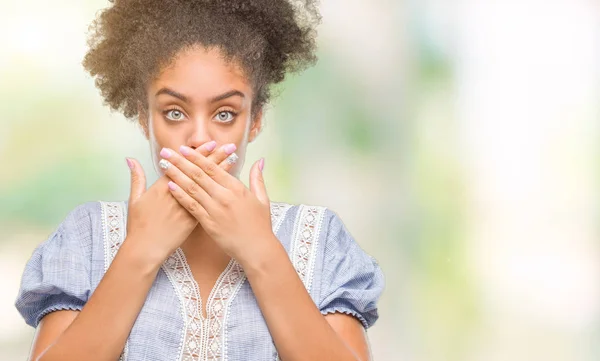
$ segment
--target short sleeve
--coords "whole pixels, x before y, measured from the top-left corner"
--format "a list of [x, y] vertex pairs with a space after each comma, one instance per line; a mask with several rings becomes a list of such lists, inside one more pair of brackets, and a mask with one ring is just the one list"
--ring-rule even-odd
[[81, 310], [88, 299], [91, 292], [90, 272], [91, 258], [84, 249], [82, 237], [86, 239], [86, 222], [86, 217], [80, 207], [71, 213], [47, 239], [34, 250], [24, 269], [15, 306], [28, 325], [36, 327], [44, 316], [54, 311], [63, 310]]
[[351, 315], [358, 318], [366, 329], [372, 326], [378, 318], [377, 304], [384, 287], [384, 279], [383, 274], [376, 260], [362, 250], [350, 234], [341, 220], [335, 213], [328, 209], [326, 215], [330, 220], [326, 235], [321, 278], [321, 288], [318, 306], [322, 314], [339, 312]]

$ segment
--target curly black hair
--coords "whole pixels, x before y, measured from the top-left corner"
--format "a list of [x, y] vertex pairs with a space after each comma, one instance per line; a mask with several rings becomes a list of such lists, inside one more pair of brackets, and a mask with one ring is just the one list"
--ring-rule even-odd
[[112, 5], [102, 11], [90, 27], [89, 48], [82, 65], [93, 77], [107, 105], [131, 119], [138, 117], [139, 106], [146, 110], [146, 89], [149, 84], [180, 50], [199, 45], [219, 48], [227, 60], [236, 60], [242, 67], [252, 84], [255, 92], [252, 109], [260, 108], [270, 100], [272, 86], [282, 81], [287, 73], [302, 70], [316, 63], [316, 28], [321, 19], [315, 0], [114, 0]]

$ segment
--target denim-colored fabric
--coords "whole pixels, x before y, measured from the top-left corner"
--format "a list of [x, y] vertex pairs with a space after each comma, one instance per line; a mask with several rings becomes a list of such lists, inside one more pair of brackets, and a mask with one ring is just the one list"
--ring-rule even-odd
[[[145, 303], [130, 333], [123, 360], [199, 360], [215, 358], [226, 360], [273, 360], [277, 358], [277, 352], [253, 292], [241, 269], [230, 277], [234, 287], [226, 290], [228, 303], [216, 304], [212, 321], [204, 320], [207, 334], [214, 332], [216, 343], [211, 336], [203, 336], [199, 347], [193, 337], [186, 337], [195, 326], [190, 323], [182, 295], [183, 288], [174, 281], [178, 274], [168, 272], [168, 267], [162, 266], [149, 292]], [[271, 211], [275, 214], [274, 205], [283, 211], [277, 223], [276, 235], [290, 255], [291, 259], [313, 300], [323, 314], [341, 312], [353, 315], [367, 328], [373, 325], [378, 318], [377, 303], [384, 286], [383, 275], [376, 261], [362, 250], [349, 233], [340, 218], [328, 208], [280, 203], [272, 203]], [[107, 260], [108, 228], [111, 221], [106, 213], [105, 202], [88, 202], [71, 211], [50, 237], [35, 249], [25, 268], [15, 306], [29, 326], [36, 327], [45, 314], [58, 310], [81, 310], [101, 280], [111, 260]], [[186, 345], [201, 348], [200, 356], [187, 357], [185, 349]], [[126, 222], [126, 202], [115, 202], [113, 209], [121, 209], [121, 218]], [[125, 232], [119, 233], [122, 226], [114, 226], [115, 234], [124, 240]]]

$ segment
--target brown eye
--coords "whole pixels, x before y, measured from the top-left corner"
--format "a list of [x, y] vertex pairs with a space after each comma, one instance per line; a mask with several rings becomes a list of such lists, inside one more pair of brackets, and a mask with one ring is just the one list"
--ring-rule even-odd
[[174, 109], [167, 111], [165, 114], [167, 118], [168, 119], [172, 121], [179, 121], [183, 120], [184, 116], [183, 112], [180, 112], [182, 111], [175, 109]]

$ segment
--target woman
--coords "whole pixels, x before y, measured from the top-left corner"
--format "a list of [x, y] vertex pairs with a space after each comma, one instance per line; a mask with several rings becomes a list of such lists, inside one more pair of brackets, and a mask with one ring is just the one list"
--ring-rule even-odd
[[137, 160], [127, 159], [131, 174], [131, 190], [128, 202], [90, 202], [75, 208], [50, 237], [36, 249], [26, 267], [16, 305], [28, 324], [38, 329], [30, 357], [36, 360], [276, 360], [369, 360], [369, 350], [364, 330], [377, 321], [377, 302], [383, 287], [383, 276], [376, 262], [361, 250], [335, 213], [323, 207], [269, 202], [262, 174], [264, 158], [251, 165], [249, 190], [238, 178], [248, 144], [258, 136], [272, 86], [282, 81], [285, 75], [315, 63], [314, 28], [320, 18], [312, 1], [296, 6], [284, 0], [116, 0], [95, 22], [84, 66], [96, 79], [96, 83], [108, 105], [140, 123], [162, 177], [146, 190], [144, 171]]

